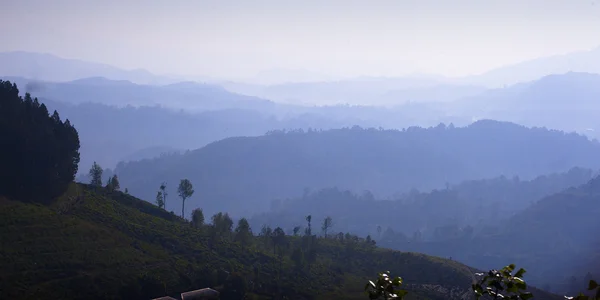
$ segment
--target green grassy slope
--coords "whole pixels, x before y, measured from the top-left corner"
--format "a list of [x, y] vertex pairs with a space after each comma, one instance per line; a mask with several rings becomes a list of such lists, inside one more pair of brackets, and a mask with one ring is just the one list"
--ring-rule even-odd
[[[127, 297], [141, 299], [165, 295], [175, 295], [191, 289], [220, 286], [223, 282], [216, 270], [236, 271], [255, 284], [247, 289], [265, 297], [281, 293], [291, 299], [365, 299], [362, 289], [367, 278], [374, 278], [379, 271], [390, 269], [395, 274], [403, 276], [415, 299], [447, 299], [451, 289], [453, 295], [467, 293], [471, 282], [473, 270], [455, 262], [418, 254], [396, 252], [379, 249], [358, 248], [350, 251], [339, 241], [322, 239], [317, 262], [308, 270], [297, 271], [288, 257], [281, 263], [282, 273], [278, 275], [279, 259], [267, 250], [246, 249], [228, 240], [220, 241], [210, 249], [207, 236], [180, 219], [148, 203], [122, 193], [95, 192], [86, 186], [73, 184], [65, 195], [50, 206], [23, 203], [0, 198], [0, 227], [1, 233], [0, 266], [0, 287], [3, 297], [25, 299], [58, 298], [62, 299], [117, 298]], [[254, 266], [258, 266], [259, 277], [255, 279]]]
[[[258, 236], [254, 242], [255, 246], [243, 248], [229, 239], [224, 239], [209, 247], [208, 236], [181, 219], [144, 201], [119, 192], [94, 191], [85, 185], [73, 184], [65, 195], [49, 206], [19, 202], [0, 198], [0, 290], [3, 298], [34, 299], [115, 299], [119, 298], [144, 299], [166, 295], [177, 296], [183, 291], [207, 287], [220, 288], [224, 282], [222, 270], [241, 274], [248, 282], [247, 289], [250, 299], [271, 299], [279, 295], [292, 299], [367, 299], [362, 290], [367, 279], [375, 278], [378, 272], [388, 270], [403, 277], [411, 299], [469, 299], [473, 270], [456, 262], [414, 253], [405, 253], [369, 247], [351, 247], [334, 239], [319, 239], [318, 259], [310, 268], [301, 270], [295, 268], [288, 255], [281, 261], [269, 251], [258, 246]], [[287, 237], [292, 245], [298, 238]]]

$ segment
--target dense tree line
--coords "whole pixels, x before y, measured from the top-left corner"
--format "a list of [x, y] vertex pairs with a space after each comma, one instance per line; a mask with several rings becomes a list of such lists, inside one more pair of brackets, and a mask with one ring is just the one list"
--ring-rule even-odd
[[0, 81], [0, 136], [3, 140], [0, 152], [0, 194], [16, 199], [37, 201], [50, 200], [62, 194], [73, 180], [77, 171], [80, 157], [79, 152], [79, 137], [77, 131], [68, 120], [62, 121], [57, 111], [50, 115], [45, 105], [40, 103], [27, 92], [24, 97], [19, 96], [19, 91], [16, 85], [8, 81]]

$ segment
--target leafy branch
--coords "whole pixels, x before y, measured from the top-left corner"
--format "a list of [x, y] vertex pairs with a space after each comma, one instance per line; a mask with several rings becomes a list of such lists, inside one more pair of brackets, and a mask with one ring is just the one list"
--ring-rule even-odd
[[400, 277], [391, 278], [389, 270], [385, 272], [379, 273], [378, 278], [375, 282], [371, 281], [368, 282], [365, 287], [365, 292], [369, 295], [369, 299], [395, 299], [402, 300], [408, 292], [405, 290], [400, 289], [403, 282], [402, 278]]

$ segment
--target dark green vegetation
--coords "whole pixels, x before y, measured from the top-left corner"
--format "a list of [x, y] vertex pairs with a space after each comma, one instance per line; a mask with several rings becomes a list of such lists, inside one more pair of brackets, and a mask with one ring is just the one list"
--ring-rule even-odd
[[224, 287], [227, 276], [224, 271], [241, 275], [249, 294], [264, 296], [286, 295], [290, 299], [363, 299], [362, 282], [383, 268], [405, 275], [407, 288], [414, 296], [421, 295], [421, 299], [458, 299], [457, 295], [467, 293], [475, 271], [456, 262], [412, 253], [403, 253], [380, 249], [355, 236], [321, 238], [313, 235], [295, 237], [275, 234], [281, 229], [270, 231], [266, 228], [258, 237], [240, 238], [241, 233], [225, 226], [227, 217], [221, 214], [212, 225], [191, 224], [153, 205], [117, 191], [112, 193], [105, 189], [73, 184], [67, 193], [48, 206], [14, 201], [4, 198], [0, 200], [1, 255], [0, 288], [5, 298], [34, 299], [47, 298], [66, 299], [118, 298], [140, 299], [166, 295], [176, 295], [181, 292], [204, 287]]
[[[163, 181], [176, 182], [187, 177], [203, 195], [188, 203], [193, 207], [201, 206], [208, 212], [227, 211], [235, 215], [266, 211], [272, 199], [300, 196], [305, 187], [314, 190], [332, 187], [360, 192], [368, 190], [382, 198], [401, 192], [407, 192], [412, 188], [427, 190], [442, 188], [445, 184], [478, 178], [489, 178], [503, 174], [511, 179], [515, 174], [523, 179], [564, 171], [576, 166], [590, 168], [600, 168], [600, 144], [582, 136], [539, 128], [528, 128], [513, 124], [493, 121], [479, 121], [467, 127], [440, 126], [428, 128], [413, 127], [402, 131], [353, 128], [319, 131], [272, 132], [264, 136], [230, 138], [212, 143], [202, 148], [185, 154], [121, 164], [114, 171], [120, 175], [122, 185], [128, 187], [133, 195], [146, 199], [154, 199], [156, 187]], [[167, 210], [175, 209], [167, 203]]]
[[[410, 251], [451, 258], [481, 269], [488, 269], [513, 263], [528, 267], [530, 283], [556, 292], [573, 294], [585, 287], [588, 277], [599, 277], [595, 272], [600, 269], [600, 257], [597, 252], [600, 242], [595, 233], [600, 226], [600, 176], [588, 181], [575, 188], [567, 188], [551, 194], [552, 189], [558, 189], [584, 179], [592, 174], [588, 170], [574, 169], [567, 173], [544, 177], [528, 182], [515, 182], [503, 179], [465, 183], [447, 190], [411, 195], [412, 201], [378, 201], [339, 190], [329, 189], [306, 195], [305, 198], [280, 202], [278, 210], [251, 218], [251, 224], [279, 224], [286, 229], [301, 224], [303, 211], [317, 205], [319, 209], [315, 217], [332, 216], [335, 222], [335, 229], [373, 236], [381, 246], [404, 251]], [[546, 190], [549, 194], [530, 205], [518, 210], [512, 206], [525, 206], [517, 195], [526, 195], [533, 189], [539, 192]], [[507, 199], [499, 205], [489, 205], [488, 196], [500, 200], [504, 195]], [[466, 219], [471, 215], [487, 218], [481, 222], [477, 219]], [[451, 215], [457, 219], [443, 218]], [[477, 209], [480, 204], [485, 210]]]
[[402, 278], [398, 277], [392, 278], [389, 271], [385, 271], [387, 272], [380, 273], [376, 281], [369, 281], [365, 287], [365, 289], [370, 299], [403, 299], [408, 292], [404, 290], [399, 289], [403, 282]]
[[17, 86], [7, 81], [0, 80], [0, 136], [2, 140], [2, 146], [0, 152], [0, 189], [3, 195], [16, 199], [36, 201], [51, 199], [60, 195], [66, 190], [68, 184], [73, 181], [78, 168], [79, 158], [79, 140], [78, 133], [68, 120], [63, 122], [56, 111], [50, 116], [46, 107], [28, 94], [20, 98]]

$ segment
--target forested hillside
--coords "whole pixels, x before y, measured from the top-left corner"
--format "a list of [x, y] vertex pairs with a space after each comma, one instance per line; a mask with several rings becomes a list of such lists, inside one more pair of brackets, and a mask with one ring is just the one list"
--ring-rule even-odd
[[421, 252], [453, 258], [467, 264], [483, 269], [509, 261], [528, 266], [529, 280], [534, 284], [551, 289], [555, 292], [567, 293], [582, 289], [587, 283], [584, 278], [598, 275], [600, 268], [600, 257], [597, 250], [600, 246], [600, 240], [596, 234], [600, 224], [598, 217], [600, 200], [600, 176], [577, 188], [573, 188], [545, 197], [525, 210], [507, 219], [497, 231], [470, 236], [462, 235], [435, 242], [411, 243], [391, 240], [387, 242], [381, 241], [382, 245], [396, 249]]
[[274, 224], [290, 230], [301, 223], [305, 216], [310, 214], [318, 218], [332, 217], [335, 221], [335, 229], [375, 237], [391, 230], [398, 235], [403, 235], [408, 240], [418, 232], [421, 240], [443, 240], [467, 234], [464, 230], [472, 230], [467, 233], [475, 235], [485, 231], [496, 230], [511, 217], [521, 212], [542, 198], [585, 183], [592, 179], [593, 173], [590, 169], [573, 168], [567, 172], [541, 176], [531, 180], [522, 180], [515, 178], [500, 177], [489, 179], [467, 181], [429, 192], [419, 192], [415, 190], [392, 199], [377, 199], [368, 191], [358, 194], [335, 188], [328, 188], [311, 192], [307, 191], [303, 196], [296, 198], [274, 200], [268, 212], [258, 214], [249, 219], [253, 225]]
[[307, 194], [302, 198], [274, 202], [271, 212], [256, 215], [250, 219], [250, 224], [276, 224], [290, 230], [296, 226], [301, 225], [304, 215], [311, 212], [317, 218], [332, 216], [335, 230], [349, 231], [364, 235], [370, 235], [382, 246], [405, 251], [421, 252], [442, 257], [448, 257], [478, 268], [486, 269], [515, 262], [519, 265], [528, 266], [528, 278], [533, 283], [559, 293], [573, 293], [584, 288], [589, 280], [583, 280], [589, 271], [594, 275], [600, 268], [600, 257], [597, 252], [600, 241], [594, 234], [600, 226], [597, 216], [600, 202], [600, 177], [591, 178], [591, 170], [573, 169], [566, 173], [542, 176], [530, 181], [519, 181], [502, 178], [466, 182], [449, 188], [426, 193], [413, 193], [397, 200], [375, 200], [371, 194], [356, 195], [347, 191], [330, 188]]
[[[370, 238], [364, 239], [351, 234], [332, 234], [328, 237], [317, 236], [320, 220], [313, 220], [315, 229], [299, 235], [286, 235], [278, 228], [264, 227], [260, 230], [249, 228], [243, 219], [235, 223], [225, 214], [216, 214], [205, 225], [199, 217], [190, 223], [150, 204], [118, 191], [111, 192], [105, 189], [73, 184], [64, 195], [47, 206], [19, 202], [0, 197], [0, 226], [2, 233], [0, 284], [4, 296], [22, 299], [59, 298], [63, 299], [118, 298], [147, 299], [167, 295], [175, 296], [184, 291], [211, 286], [221, 291], [221, 299], [240, 299], [240, 292], [259, 300], [285, 296], [289, 299], [365, 299], [363, 292], [364, 283], [384, 269], [404, 277], [404, 286], [410, 293], [409, 299], [471, 299], [470, 285], [476, 270], [454, 261], [417, 254], [379, 249]], [[542, 299], [560, 299], [536, 289], [535, 294]]]
[[[256, 215], [248, 220], [253, 224], [277, 224], [288, 230], [302, 225], [303, 215], [310, 214], [317, 218], [332, 217], [335, 230], [348, 231], [363, 235], [370, 235], [382, 246], [405, 251], [422, 252], [443, 257], [450, 257], [472, 266], [484, 269], [515, 262], [528, 267], [528, 278], [537, 286], [550, 287], [556, 292], [569, 293], [582, 289], [587, 282], [583, 280], [584, 275], [597, 269], [599, 260], [594, 247], [598, 247], [600, 240], [593, 238], [594, 228], [600, 228], [600, 224], [595, 217], [598, 199], [589, 191], [600, 179], [591, 180], [592, 170], [576, 169], [564, 173], [542, 176], [530, 181], [501, 178], [486, 180], [469, 181], [443, 189], [425, 193], [414, 192], [395, 200], [378, 200], [368, 193], [357, 195], [347, 191], [331, 188], [308, 193], [301, 198], [275, 201], [270, 212]], [[572, 276], [579, 278], [579, 284], [572, 283]], [[580, 260], [577, 253], [586, 253]], [[575, 190], [571, 186], [582, 186]]]
[[[363, 299], [362, 288], [367, 279], [374, 276], [382, 269], [389, 269], [406, 277], [406, 283], [413, 294], [427, 297], [421, 299], [459, 299], [462, 294], [468, 293], [474, 270], [452, 261], [414, 254], [377, 249], [374, 244], [357, 237], [341, 240], [337, 238], [274, 236], [254, 228], [259, 237], [247, 236], [251, 229], [238, 224], [233, 232], [233, 221], [221, 215], [212, 219], [211, 225], [191, 224], [152, 205], [119, 192], [97, 191], [84, 185], [72, 185], [68, 192], [50, 206], [40, 206], [0, 198], [2, 238], [0, 284], [4, 297], [16, 297], [20, 299], [58, 298], [65, 299], [116, 298], [148, 299], [206, 287], [218, 287], [227, 294], [228, 280], [241, 276], [238, 283], [248, 294], [265, 297], [284, 295], [291, 299], [329, 299], [342, 297], [346, 299]], [[313, 256], [299, 257], [302, 251], [311, 251]], [[453, 290], [454, 296], [440, 290]], [[240, 299], [233, 296], [221, 299]]]
[[[495, 177], [501, 175], [511, 178], [516, 175], [525, 180], [541, 175], [564, 171], [576, 166], [595, 169], [600, 167], [600, 144], [582, 136], [539, 128], [528, 128], [513, 124], [493, 121], [480, 121], [466, 127], [440, 126], [429, 128], [412, 127], [402, 131], [353, 128], [323, 131], [272, 132], [264, 136], [231, 138], [212, 143], [200, 149], [184, 154], [158, 159], [120, 164], [115, 171], [132, 193], [145, 199], [152, 199], [161, 182], [175, 184], [182, 178], [189, 178], [203, 193], [189, 200], [192, 207], [201, 206], [210, 212], [225, 210], [235, 215], [268, 210], [272, 199], [301, 196], [305, 187], [314, 190], [331, 187], [360, 192], [370, 190], [377, 198], [385, 198], [397, 193], [407, 192], [413, 188], [427, 190], [443, 188], [447, 183], [456, 183], [465, 180]], [[167, 208], [173, 211], [178, 205], [173, 202]]]

